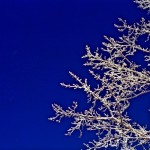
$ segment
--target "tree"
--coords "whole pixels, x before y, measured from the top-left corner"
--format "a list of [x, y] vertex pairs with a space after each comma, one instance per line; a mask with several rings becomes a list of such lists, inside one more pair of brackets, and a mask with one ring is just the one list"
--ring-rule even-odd
[[[93, 90], [87, 80], [88, 79], [83, 80], [73, 73], [69, 71], [70, 75], [78, 82], [75, 84], [69, 84], [61, 83], [61, 85], [67, 88], [79, 89], [83, 89], [87, 94], [88, 102], [91, 102], [91, 107], [87, 109], [82, 112], [77, 112], [76, 109], [78, 105], [77, 102], [73, 102], [73, 105], [66, 110], [65, 110], [60, 106], [54, 103], [52, 106], [55, 112], [56, 116], [48, 119], [59, 123], [63, 117], [73, 118], [72, 127], [68, 131], [66, 135], [70, 135], [76, 130], [80, 130], [80, 137], [82, 134], [82, 129], [83, 127], [90, 131], [95, 130], [97, 133], [98, 140], [94, 140], [89, 142], [88, 144], [84, 144], [87, 150], [95, 150], [103, 148], [111, 147], [115, 147], [124, 150], [136, 150], [140, 145], [143, 149], [150, 148], [150, 131], [137, 123], [133, 123], [127, 114], [127, 109], [130, 105], [130, 100], [143, 94], [150, 92], [150, 71], [147, 70], [150, 65], [150, 50], [147, 48], [143, 48], [138, 42], [140, 37], [145, 36], [147, 37], [146, 43], [149, 41], [150, 33], [150, 21], [146, 21], [143, 17], [140, 22], [129, 25], [126, 20], [119, 18], [120, 24], [115, 26], [118, 30], [124, 34], [117, 40], [111, 37], [104, 36], [106, 42], [102, 42], [103, 46], [101, 53], [98, 48], [94, 53], [87, 44], [86, 49], [86, 54], [81, 58], [86, 58], [87, 62], [83, 65], [90, 67], [89, 73], [97, 80], [97, 86]], [[131, 59], [134, 55], [140, 51], [146, 56], [144, 61], [148, 63], [145, 69], [135, 63]], [[134, 0], [142, 9], [150, 9], [150, 0]]]

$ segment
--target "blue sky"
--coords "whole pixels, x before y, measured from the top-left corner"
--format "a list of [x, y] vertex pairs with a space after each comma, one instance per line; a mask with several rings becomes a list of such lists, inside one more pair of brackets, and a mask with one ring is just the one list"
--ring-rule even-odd
[[[103, 35], [115, 37], [119, 35], [113, 24], [118, 22], [119, 17], [125, 19], [130, 23], [140, 20], [141, 17], [149, 18], [146, 12], [138, 8], [136, 4], [131, 0], [51, 0], [0, 0], [0, 121], [0, 150], [16, 150], [20, 149], [25, 150], [75, 150], [83, 148], [82, 143], [92, 139], [91, 135], [86, 131], [82, 138], [78, 138], [78, 132], [74, 133], [71, 137], [64, 136], [67, 130], [70, 126], [70, 121], [63, 119], [61, 124], [48, 121], [48, 117], [54, 115], [51, 105], [53, 102], [58, 103], [65, 107], [71, 104], [73, 100], [78, 100], [82, 105], [86, 100], [86, 95], [80, 91], [76, 91], [62, 88], [59, 83], [62, 82], [72, 82], [72, 78], [68, 75], [68, 71], [72, 71], [81, 77], [85, 78], [88, 74], [88, 69], [82, 66], [84, 61], [80, 58], [85, 54], [85, 45], [87, 44], [92, 47], [93, 51], [97, 47], [101, 48], [101, 43], [103, 40]], [[147, 94], [131, 102], [131, 107], [129, 113], [135, 121], [145, 124], [145, 123], [149, 124], [150, 113], [147, 111], [150, 107], [150, 103], [148, 99], [150, 95]]]

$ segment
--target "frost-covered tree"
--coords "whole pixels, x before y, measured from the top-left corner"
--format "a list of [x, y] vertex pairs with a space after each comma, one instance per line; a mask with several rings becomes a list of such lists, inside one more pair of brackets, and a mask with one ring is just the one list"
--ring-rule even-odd
[[[143, 17], [140, 22], [129, 25], [125, 20], [119, 19], [120, 24], [115, 26], [123, 35], [117, 40], [113, 38], [105, 36], [104, 37], [106, 41], [102, 43], [103, 47], [100, 52], [98, 48], [95, 52], [92, 52], [89, 46], [86, 46], [86, 54], [82, 58], [88, 59], [84, 65], [90, 67], [89, 73], [97, 80], [97, 87], [91, 88], [90, 84], [88, 83], [87, 79], [83, 80], [73, 73], [69, 72], [71, 76], [75, 79], [77, 83], [73, 84], [69, 84], [61, 83], [61, 85], [67, 88], [79, 89], [83, 89], [87, 94], [88, 102], [91, 102], [91, 107], [87, 109], [82, 112], [77, 112], [76, 108], [78, 106], [77, 102], [73, 102], [73, 105], [66, 110], [65, 110], [60, 106], [54, 103], [52, 106], [55, 112], [56, 116], [48, 119], [59, 123], [63, 117], [71, 117], [75, 120], [72, 123], [72, 127], [67, 131], [67, 135], [71, 135], [75, 130], [79, 130], [81, 135], [83, 127], [90, 131], [96, 131], [97, 133], [98, 140], [94, 140], [89, 142], [88, 144], [84, 144], [87, 150], [94, 150], [101, 149], [109, 147], [114, 147], [118, 148], [122, 150], [136, 150], [140, 146], [145, 150], [150, 148], [150, 131], [137, 123], [133, 123], [127, 114], [127, 109], [130, 105], [130, 100], [143, 94], [150, 92], [150, 71], [148, 70], [150, 65], [150, 48], [144, 48], [137, 42], [141, 36], [146, 36], [147, 38], [146, 42], [149, 42], [150, 32], [150, 21], [146, 21]], [[131, 58], [139, 51], [143, 53], [145, 57], [145, 61], [147, 62], [147, 66], [144, 68], [132, 61], [131, 62]], [[150, 9], [150, 0], [134, 0], [142, 9]]]

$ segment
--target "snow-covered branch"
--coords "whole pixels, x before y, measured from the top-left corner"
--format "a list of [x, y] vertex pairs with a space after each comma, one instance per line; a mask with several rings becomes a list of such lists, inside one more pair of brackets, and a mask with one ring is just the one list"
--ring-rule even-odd
[[[75, 130], [79, 130], [81, 137], [83, 128], [85, 128], [89, 131], [96, 131], [97, 139], [89, 142], [88, 144], [84, 144], [87, 150], [96, 150], [101, 148], [114, 147], [118, 148], [122, 150], [136, 150], [140, 146], [145, 150], [149, 147], [150, 149], [150, 131], [144, 127], [141, 126], [137, 123], [133, 123], [127, 114], [127, 109], [130, 105], [130, 102], [132, 99], [144, 94], [150, 92], [150, 73], [149, 69], [150, 63], [150, 51], [149, 47], [145, 48], [138, 43], [139, 39], [143, 35], [147, 37], [145, 42], [149, 42], [150, 32], [150, 21], [146, 21], [143, 17], [139, 23], [134, 23], [133, 25], [129, 25], [126, 20], [119, 19], [120, 23], [119, 25], [115, 25], [119, 32], [123, 32], [122, 36], [117, 39], [110, 37], [104, 36], [106, 42], [102, 42], [103, 46], [100, 51], [98, 47], [94, 53], [91, 49], [90, 46], [86, 45], [86, 54], [82, 58], [87, 60], [83, 65], [91, 68], [89, 72], [97, 82], [97, 87], [92, 88], [88, 80], [89, 79], [82, 79], [70, 71], [69, 73], [73, 79], [74, 78], [76, 82], [75, 84], [71, 84], [61, 83], [62, 86], [66, 88], [81, 89], [86, 93], [88, 98], [87, 102], [91, 102], [91, 107], [80, 112], [77, 111], [78, 102], [73, 102], [73, 105], [66, 110], [57, 104], [53, 104], [52, 106], [55, 112], [55, 116], [48, 119], [59, 123], [63, 117], [73, 118], [74, 120], [70, 129], [69, 128], [66, 135], [71, 135]], [[137, 64], [137, 62], [132, 61], [132, 57], [135, 57], [135, 54], [142, 51], [143, 55], [143, 59], [147, 64], [146, 68], [142, 68], [142, 66]], [[150, 9], [150, 0], [134, 0], [141, 8], [146, 9]]]

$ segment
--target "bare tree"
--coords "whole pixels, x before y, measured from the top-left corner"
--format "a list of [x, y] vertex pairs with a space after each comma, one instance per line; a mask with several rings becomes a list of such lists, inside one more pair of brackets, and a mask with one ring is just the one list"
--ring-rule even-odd
[[[137, 123], [133, 123], [127, 114], [126, 110], [130, 105], [130, 100], [139, 96], [146, 93], [150, 92], [150, 71], [147, 70], [150, 65], [150, 49], [142, 47], [138, 42], [139, 38], [144, 35], [144, 36], [148, 36], [146, 42], [149, 42], [150, 32], [150, 21], [146, 21], [143, 17], [140, 22], [129, 25], [125, 20], [119, 19], [120, 24], [115, 26], [118, 30], [124, 34], [117, 40], [113, 38], [105, 36], [104, 37], [106, 41], [102, 43], [103, 47], [100, 52], [98, 48], [93, 54], [89, 46], [86, 46], [86, 54], [81, 58], [86, 58], [87, 62], [83, 65], [92, 67], [89, 72], [97, 81], [97, 87], [91, 88], [90, 84], [88, 83], [87, 79], [83, 80], [73, 73], [69, 72], [71, 76], [75, 79], [77, 83], [73, 84], [69, 84], [61, 83], [61, 85], [67, 88], [79, 89], [83, 89], [87, 94], [88, 98], [88, 102], [91, 102], [91, 107], [87, 109], [82, 112], [77, 112], [76, 108], [78, 106], [77, 102], [73, 102], [73, 105], [66, 110], [65, 110], [60, 106], [54, 103], [52, 106], [55, 112], [56, 116], [48, 119], [50, 120], [60, 122], [62, 117], [74, 118], [74, 121], [72, 123], [72, 127], [67, 131], [67, 135], [71, 135], [75, 130], [79, 130], [81, 137], [83, 127], [90, 131], [95, 130], [97, 133], [98, 140], [94, 140], [89, 142], [88, 144], [84, 144], [87, 150], [95, 150], [103, 148], [111, 147], [115, 147], [124, 150], [136, 150], [140, 146], [145, 150], [150, 148], [150, 131]], [[143, 68], [139, 65], [132, 61], [132, 57], [139, 51], [141, 51], [146, 59], [143, 60], [147, 62], [147, 67]], [[142, 9], [149, 9], [150, 5], [150, 0], [134, 0]]]

